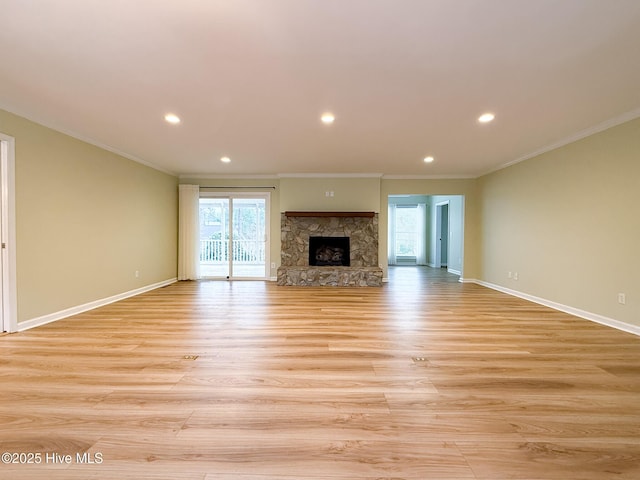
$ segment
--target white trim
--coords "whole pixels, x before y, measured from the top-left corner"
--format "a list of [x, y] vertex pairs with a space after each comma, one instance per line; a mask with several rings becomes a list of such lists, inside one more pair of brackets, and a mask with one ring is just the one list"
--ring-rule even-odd
[[401, 175], [378, 173], [326, 174], [318, 173], [307, 174], [303, 173], [281, 173], [273, 175], [216, 175], [180, 173], [171, 171], [113, 147], [59, 126], [53, 122], [44, 121], [36, 117], [26, 116], [21, 113], [17, 113], [11, 108], [4, 105], [0, 105], [2, 109], [15, 115], [79, 140], [156, 170], [182, 179], [186, 178], [201, 179], [228, 179], [309, 178], [379, 178], [387, 180], [414, 180], [418, 179], [431, 180], [458, 179], [476, 179], [556, 149], [592, 135], [640, 117], [640, 108], [632, 110], [588, 128], [527, 154], [478, 174], [426, 175]]
[[459, 275], [459, 276], [461, 275], [461, 271], [450, 268], [448, 268], [447, 271], [452, 274]]
[[453, 174], [431, 175], [402, 175], [388, 174], [384, 174], [380, 177], [384, 180], [432, 180], [465, 179], [474, 179], [479, 177], [479, 175], [473, 174]]
[[630, 324], [597, 314], [579, 309], [535, 296], [483, 281], [474, 279], [464, 279], [468, 283], [473, 283], [520, 298], [566, 313], [610, 327], [629, 333], [640, 336], [640, 326]]
[[421, 180], [425, 179], [429, 180], [458, 179], [475, 179], [480, 175], [471, 174], [449, 175], [401, 175], [374, 173], [299, 173], [257, 174], [255, 175], [249, 174], [197, 174], [181, 173], [177, 176], [180, 180], [189, 179], [226, 179], [230, 180], [235, 179], [269, 179], [292, 178], [375, 178], [395, 180]]
[[[193, 174], [183, 173], [178, 176], [180, 180], [189, 179], [196, 179], [200, 180], [213, 179], [279, 179], [278, 175], [273, 174], [265, 175], [253, 175], [249, 174], [245, 175], [221, 174], [220, 175], [214, 174]], [[205, 184], [200, 187], [206, 188]], [[250, 188], [256, 188], [255, 186]]]
[[308, 174], [304, 173], [281, 173], [277, 175], [280, 178], [380, 178], [384, 175], [381, 173], [312, 173]]
[[640, 107], [613, 118], [607, 120], [596, 125], [575, 133], [565, 138], [508, 162], [500, 165], [475, 177], [478, 178], [490, 174], [516, 164], [538, 156], [551, 151], [570, 144], [582, 139], [609, 129], [640, 117]]
[[177, 282], [177, 278], [170, 279], [129, 291], [109, 297], [73, 307], [50, 314], [28, 320], [17, 324], [17, 331], [22, 331], [47, 324], [55, 321], [75, 315], [128, 298], [169, 285], [173, 283]]
[[475, 279], [463, 278], [462, 275], [459, 279], [459, 282], [462, 283], [472, 283], [481, 284], [478, 282], [480, 281]]
[[170, 171], [159, 166], [122, 151], [116, 148], [102, 143], [98, 141], [75, 132], [59, 126], [54, 122], [43, 121], [37, 117], [27, 116], [21, 113], [17, 113], [10, 109], [4, 106], [1, 106], [2, 109], [22, 118], [81, 141], [112, 153], [166, 174], [173, 176], [178, 176], [175, 172]]
[[2, 197], [2, 237], [1, 241], [7, 245], [2, 251], [4, 267], [2, 271], [2, 298], [4, 327], [8, 333], [17, 331], [17, 313], [16, 250], [15, 191], [15, 138], [0, 133], [0, 146], [3, 150], [1, 168], [3, 172], [0, 187]]

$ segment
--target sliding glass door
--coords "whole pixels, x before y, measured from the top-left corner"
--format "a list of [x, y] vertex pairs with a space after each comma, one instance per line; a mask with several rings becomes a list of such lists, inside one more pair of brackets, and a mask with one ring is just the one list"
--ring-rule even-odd
[[201, 194], [200, 203], [200, 274], [204, 278], [266, 279], [268, 272], [268, 234], [268, 194], [227, 195]]

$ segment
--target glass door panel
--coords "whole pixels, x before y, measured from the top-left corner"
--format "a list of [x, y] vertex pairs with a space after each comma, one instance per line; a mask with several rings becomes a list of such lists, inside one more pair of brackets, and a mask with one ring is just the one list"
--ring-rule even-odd
[[230, 222], [229, 209], [230, 200], [226, 198], [200, 198], [200, 273], [203, 278], [219, 277], [226, 278], [230, 276], [229, 235], [229, 226]]
[[232, 230], [233, 234], [232, 249], [232, 277], [237, 278], [265, 278], [266, 274], [266, 202], [265, 198], [252, 198], [232, 198], [233, 207]]
[[231, 195], [233, 196], [209, 196], [200, 198], [200, 273], [203, 278], [250, 278], [263, 279], [267, 277], [267, 196]]

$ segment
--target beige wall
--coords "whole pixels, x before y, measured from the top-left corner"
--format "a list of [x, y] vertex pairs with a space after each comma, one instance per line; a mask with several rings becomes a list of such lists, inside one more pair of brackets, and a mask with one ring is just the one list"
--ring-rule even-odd
[[[481, 279], [487, 282], [582, 310], [640, 326], [640, 254], [638, 248], [640, 237], [640, 216], [637, 210], [640, 203], [640, 118], [480, 178], [482, 235]], [[620, 305], [617, 300], [617, 293], [626, 293], [626, 305]], [[518, 280], [508, 278], [509, 271], [518, 273]]]
[[[168, 175], [0, 110], [0, 132], [15, 138], [15, 168], [18, 322], [29, 320], [171, 279], [176, 277], [177, 249], [177, 178]], [[134, 277], [137, 269], [140, 277]]]
[[[376, 177], [365, 178], [361, 177], [343, 177], [339, 178], [282, 178], [280, 182], [281, 196], [280, 211], [371, 211], [378, 212], [380, 207], [380, 179]], [[326, 192], [333, 192], [333, 196], [326, 196]]]

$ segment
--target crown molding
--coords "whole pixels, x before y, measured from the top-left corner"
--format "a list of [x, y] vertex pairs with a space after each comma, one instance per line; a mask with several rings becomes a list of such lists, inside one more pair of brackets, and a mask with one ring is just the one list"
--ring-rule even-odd
[[565, 138], [503, 164], [476, 176], [478, 178], [498, 171], [562, 147], [617, 126], [636, 119], [640, 117], [640, 108], [637, 108], [588, 128], [575, 133]]
[[26, 115], [16, 112], [5, 106], [0, 106], [4, 110], [12, 114], [44, 127], [91, 145], [148, 167], [160, 172], [176, 177], [179, 175], [175, 172], [171, 171], [158, 166], [148, 161], [127, 153], [109, 145], [100, 142], [92, 138], [85, 136], [73, 131], [61, 127], [54, 122], [44, 121], [35, 116]]
[[471, 179], [478, 178], [474, 175], [383, 175], [382, 178], [384, 180], [445, 180], [452, 180]]
[[219, 175], [213, 174], [182, 174], [178, 175], [178, 179], [200, 179], [204, 180], [208, 179], [227, 180], [239, 179], [243, 180], [250, 179], [276, 179], [280, 178], [276, 175], [244, 175], [240, 174], [236, 175], [230, 174]]
[[280, 178], [382, 178], [383, 174], [379, 173], [281, 173], [277, 175]]
[[446, 175], [401, 175], [377, 173], [285, 173], [256, 175], [246, 174], [235, 175], [231, 174], [220, 175], [212, 174], [196, 174], [178, 173], [164, 168], [111, 146], [62, 127], [54, 122], [42, 120], [36, 116], [26, 115], [17, 112], [5, 105], [0, 105], [2, 109], [12, 114], [75, 139], [94, 146], [158, 171], [182, 179], [188, 178], [195, 179], [218, 179], [222, 180], [241, 179], [269, 179], [292, 178], [377, 178], [385, 180], [450, 180], [473, 179], [479, 178], [528, 160], [627, 122], [640, 118], [640, 107], [573, 134], [560, 140], [478, 174]]

